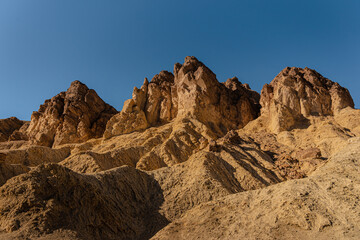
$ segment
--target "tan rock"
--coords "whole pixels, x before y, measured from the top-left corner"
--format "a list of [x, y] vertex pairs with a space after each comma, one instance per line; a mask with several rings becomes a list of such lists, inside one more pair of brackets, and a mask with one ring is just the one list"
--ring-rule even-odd
[[270, 171], [275, 166], [267, 161], [271, 158], [265, 154], [261, 155], [254, 147], [253, 143], [243, 143], [241, 146], [225, 145], [215, 152], [210, 152], [206, 150], [200, 151], [192, 156], [186, 162], [166, 168], [161, 168], [152, 172], [154, 178], [158, 181], [164, 196], [164, 202], [161, 206], [160, 212], [170, 221], [173, 221], [184, 215], [187, 211], [204, 202], [210, 201], [227, 195], [252, 189], [261, 188], [268, 185], [278, 183], [284, 179]]
[[63, 233], [70, 233], [74, 232], [83, 239], [148, 239], [160, 228], [166, 225], [167, 220], [156, 212], [162, 201], [158, 184], [147, 174], [133, 168], [127, 167], [118, 168], [97, 174], [87, 175], [81, 175], [55, 163], [48, 165], [41, 165], [28, 173], [10, 179], [0, 190], [0, 220], [1, 238], [6, 239], [24, 239], [28, 238], [35, 239], [40, 236], [48, 239], [46, 235], [64, 229]]
[[110, 137], [142, 130], [143, 130], [149, 127], [149, 124], [146, 118], [145, 114], [135, 103], [134, 99], [130, 99], [125, 102], [123, 108], [121, 112], [115, 115], [108, 121], [106, 129], [104, 133], [104, 138], [110, 138]]
[[[121, 166], [127, 165], [135, 168], [136, 162], [129, 158], [118, 152], [113, 152], [99, 153], [88, 151], [82, 152], [77, 154], [73, 154], [64, 160], [59, 163], [59, 164], [64, 166], [77, 172], [84, 173], [93, 173], [100, 172]], [[122, 155], [120, 159], [119, 155]], [[128, 153], [130, 156], [130, 151]]]
[[11, 118], [4, 119], [0, 119], [0, 142], [8, 141], [9, 139], [9, 138], [13, 132], [19, 130], [25, 122], [20, 120], [15, 117], [11, 117]]
[[333, 156], [327, 164], [320, 168], [310, 177], [299, 180], [293, 180], [267, 187], [262, 189], [233, 194], [222, 198], [198, 205], [190, 210], [182, 217], [172, 222], [156, 234], [152, 239], [238, 239], [332, 239], [357, 239], [360, 234], [360, 220], [358, 216], [360, 209], [358, 202], [360, 177], [359, 168], [360, 141], [349, 142], [347, 147], [337, 154]]
[[359, 121], [360, 117], [360, 109], [354, 109], [350, 107], [348, 107], [341, 110], [334, 116], [337, 123], [343, 127], [348, 131], [350, 131], [358, 136], [360, 136], [360, 125]]
[[287, 67], [278, 74], [270, 84], [266, 84], [262, 89], [260, 102], [262, 106], [261, 115], [267, 115], [269, 119], [269, 128], [276, 133], [285, 130], [289, 130], [297, 125], [306, 123], [307, 116], [318, 116], [333, 115], [345, 107], [354, 107], [353, 101], [347, 89], [343, 88], [338, 84], [324, 77], [315, 71], [308, 68], [303, 69], [292, 67]]
[[34, 167], [41, 164], [46, 163], [57, 163], [67, 158], [70, 154], [70, 148], [68, 147], [57, 148], [55, 149], [47, 147], [41, 146], [28, 146], [21, 149], [0, 150], [0, 160], [8, 164], [18, 164], [26, 166]]
[[[259, 118], [259, 95], [234, 77], [223, 83], [218, 82], [214, 73], [194, 57], [186, 57], [184, 64], [175, 64], [173, 73], [162, 71], [150, 81], [146, 80], [141, 88], [134, 88], [132, 98], [126, 101], [121, 112], [111, 116], [95, 93], [78, 82], [74, 83], [66, 93], [61, 93], [41, 106], [30, 125], [25, 124], [9, 136], [10, 141], [0, 142], [0, 184], [6, 183], [0, 188], [0, 239], [150, 239], [279, 239], [356, 239], [360, 232], [358, 217], [359, 139], [353, 137], [359, 134], [359, 110], [354, 109], [348, 91], [310, 69], [286, 68], [270, 84], [265, 86], [261, 97], [262, 111]], [[32, 145], [38, 137], [42, 144], [52, 142], [52, 148]], [[92, 138], [99, 135], [97, 126], [106, 126], [102, 138]], [[109, 115], [101, 123], [97, 122], [105, 112]], [[91, 109], [100, 117], [92, 121]]]
[[249, 90], [245, 87], [235, 78], [229, 80], [224, 85], [218, 82], [215, 74], [202, 63], [193, 57], [186, 57], [183, 65], [176, 64], [174, 69], [175, 83], [177, 87], [178, 105], [178, 116], [190, 116], [196, 118], [211, 128], [221, 136], [222, 136], [229, 130], [243, 127], [250, 121], [254, 119], [258, 116], [258, 95], [253, 91]]
[[177, 63], [174, 67], [174, 75], [166, 71], [162, 71], [151, 80], [150, 83], [146, 79], [141, 89], [135, 88], [133, 92], [133, 96], [132, 101], [128, 100], [126, 104], [131, 103], [132, 109], [131, 114], [125, 114], [126, 109], [125, 104], [123, 111], [115, 116], [108, 122], [105, 138], [144, 129], [151, 126], [156, 126], [167, 123], [175, 119], [192, 118], [196, 119], [211, 128], [218, 136], [222, 136], [229, 130], [245, 126], [248, 122], [256, 118], [259, 112], [259, 94], [254, 91], [250, 90], [249, 86], [240, 83], [237, 78], [230, 79], [225, 83], [219, 83], [214, 73], [194, 57], [186, 57], [183, 65]]
[[309, 149], [301, 150], [297, 151], [296, 154], [297, 159], [303, 159], [314, 158], [312, 159], [320, 158], [321, 156], [321, 152], [319, 148], [307, 148]]
[[26, 131], [30, 124], [30, 122], [25, 122], [21, 127], [20, 129], [16, 130], [10, 135], [9, 140], [10, 141], [27, 141], [29, 140], [27, 135], [26, 132]]
[[28, 172], [30, 169], [29, 167], [19, 164], [7, 164], [2, 161], [0, 161], [0, 186], [1, 186], [6, 183], [7, 180], [15, 176]]
[[117, 112], [114, 108], [107, 104], [98, 96], [94, 90], [90, 89], [79, 81], [74, 81], [66, 92], [61, 93], [49, 100], [46, 100], [44, 104], [40, 106], [39, 111], [32, 113], [31, 122], [26, 132], [32, 143], [45, 146], [56, 146], [68, 143], [72, 143], [83, 142], [92, 138], [101, 137], [105, 129], [107, 121]]
[[[286, 168], [286, 172], [296, 171], [303, 176], [307, 176], [317, 168], [326, 163], [326, 159], [348, 144], [348, 140], [355, 135], [341, 126], [336, 122], [333, 116], [308, 116], [309, 124], [305, 127], [294, 128], [288, 131], [284, 131], [277, 133], [268, 131], [268, 120], [267, 116], [262, 116], [253, 121], [240, 131], [240, 135], [246, 135], [252, 138], [259, 146], [261, 150], [269, 154], [275, 161], [282, 160], [282, 156], [288, 156], [294, 160], [293, 163], [289, 164], [289, 168]], [[280, 161], [279, 169], [283, 171], [280, 165], [284, 165], [286, 162]], [[281, 176], [287, 176], [291, 178], [292, 174], [285, 173]], [[292, 176], [297, 176], [297, 173]]]

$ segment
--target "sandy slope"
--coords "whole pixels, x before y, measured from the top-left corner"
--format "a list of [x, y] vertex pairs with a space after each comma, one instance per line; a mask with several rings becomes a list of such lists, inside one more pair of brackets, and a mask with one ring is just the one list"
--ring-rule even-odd
[[298, 180], [293, 180], [270, 186], [262, 189], [234, 194], [220, 199], [202, 204], [186, 213], [184, 217], [174, 221], [155, 235], [152, 239], [285, 239], [358, 239], [360, 235], [360, 157], [360, 138], [351, 138], [347, 146], [330, 158], [329, 162], [307, 178]]

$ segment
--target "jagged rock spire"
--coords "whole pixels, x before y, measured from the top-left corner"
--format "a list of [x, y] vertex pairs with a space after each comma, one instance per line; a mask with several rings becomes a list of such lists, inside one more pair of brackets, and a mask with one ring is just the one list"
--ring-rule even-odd
[[[248, 85], [239, 84], [221, 83], [216, 79], [216, 75], [201, 62], [194, 57], [186, 57], [183, 64], [176, 63], [174, 67], [174, 74], [166, 71], [163, 71], [156, 75], [150, 82], [146, 81], [140, 89], [135, 88], [133, 94], [132, 99], [125, 102], [123, 111], [111, 119], [108, 124], [105, 133], [106, 138], [116, 135], [144, 129], [148, 127], [166, 123], [175, 119], [194, 118], [209, 126], [220, 135], [223, 135], [230, 129], [241, 127], [257, 117], [259, 112], [259, 94], [249, 89]], [[238, 81], [234, 79], [230, 81]]]
[[101, 137], [105, 129], [106, 124], [110, 117], [117, 113], [115, 109], [102, 100], [93, 89], [89, 89], [86, 85], [77, 80], [71, 83], [71, 85], [66, 92], [62, 92], [52, 98], [45, 101], [40, 107], [38, 111], [33, 112], [30, 125], [26, 131], [32, 143], [47, 146], [55, 146], [67, 143], [73, 143], [82, 142], [95, 137]]

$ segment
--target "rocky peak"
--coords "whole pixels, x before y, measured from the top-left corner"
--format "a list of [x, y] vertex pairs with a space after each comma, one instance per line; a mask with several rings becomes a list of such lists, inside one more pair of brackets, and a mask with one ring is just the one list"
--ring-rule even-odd
[[84, 100], [84, 99], [87, 94], [89, 90], [89, 89], [86, 85], [82, 83], [78, 80], [74, 80], [76, 81], [73, 81], [68, 89], [65, 93], [66, 94], [66, 98], [69, 102], [72, 101], [79, 101]]
[[210, 87], [215, 86], [219, 84], [215, 74], [201, 62], [192, 56], [186, 57], [183, 65], [179, 64], [180, 63], [175, 64], [174, 69], [175, 82], [179, 88], [187, 87], [183, 85], [194, 85], [198, 86], [204, 90]]
[[15, 117], [9, 117], [11, 118], [4, 119], [0, 119], [0, 142], [8, 141], [13, 132], [19, 129], [23, 126], [24, 123], [25, 122], [20, 120]]
[[178, 75], [180, 71], [180, 69], [182, 70], [182, 74], [184, 75], [189, 72], [194, 72], [200, 67], [204, 67], [206, 66], [195, 57], [193, 56], [187, 56], [186, 58], [185, 56], [184, 64], [176, 63], [174, 66], [174, 75]]
[[164, 82], [173, 83], [174, 81], [174, 76], [171, 72], [165, 71], [161, 71], [160, 73], [155, 75], [150, 82], [151, 83], [153, 83], [160, 84]]
[[109, 122], [104, 136], [107, 138], [112, 136], [145, 129], [150, 126], [154, 126], [172, 121], [174, 119], [195, 118], [210, 127], [221, 135], [225, 134], [227, 130], [241, 127], [258, 116], [259, 108], [259, 94], [251, 90], [248, 85], [243, 85], [236, 79], [229, 80], [228, 84], [223, 84], [217, 81], [215, 74], [201, 62], [194, 57], [186, 57], [183, 64], [177, 63], [174, 66], [174, 74], [164, 71], [157, 74], [149, 83], [146, 78], [143, 85], [140, 89], [134, 88], [132, 99], [125, 102], [122, 112], [115, 116]]
[[201, 62], [194, 57], [187, 57], [183, 65], [175, 65], [175, 84], [177, 85], [178, 105], [178, 115], [183, 116], [190, 116], [195, 118], [206, 124], [214, 130], [222, 135], [230, 129], [239, 128], [243, 127], [250, 121], [257, 117], [259, 109], [258, 105], [259, 95], [255, 92], [245, 88], [236, 78], [230, 79], [225, 84], [219, 83], [214, 73]]
[[244, 88], [243, 84], [239, 81], [237, 77], [235, 77], [231, 78], [227, 79], [227, 80], [224, 84], [226, 87], [234, 91], [242, 88], [243, 86]]
[[105, 129], [106, 124], [112, 115], [118, 113], [113, 107], [105, 103], [97, 94], [94, 90], [90, 89], [84, 84], [77, 80], [70, 84], [70, 86], [66, 92], [62, 92], [50, 99], [45, 101], [40, 107], [38, 111], [32, 114], [30, 125], [26, 131], [31, 141], [35, 144], [47, 146], [56, 146], [67, 143], [73, 143], [82, 142], [92, 138], [101, 137]]
[[300, 121], [307, 117], [312, 116], [334, 115], [340, 110], [346, 107], [354, 107], [354, 103], [348, 90], [342, 87], [338, 84], [324, 77], [313, 69], [305, 68], [287, 67], [278, 74], [270, 84], [265, 84], [261, 92], [261, 97], [260, 101], [262, 108], [262, 115], [269, 115], [271, 123], [271, 129], [276, 132], [290, 129]]
[[224, 84], [227, 88], [236, 93], [235, 95], [238, 96], [246, 96], [252, 103], [256, 109], [256, 111], [260, 111], [260, 105], [259, 103], [260, 99], [260, 95], [258, 92], [251, 90], [251, 89], [248, 83], [243, 84], [239, 81], [237, 77], [233, 77], [233, 78], [228, 79]]

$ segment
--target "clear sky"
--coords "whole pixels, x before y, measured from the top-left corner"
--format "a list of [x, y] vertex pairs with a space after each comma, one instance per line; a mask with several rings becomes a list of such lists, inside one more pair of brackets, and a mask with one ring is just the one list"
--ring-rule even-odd
[[183, 61], [186, 55], [195, 56], [209, 67], [217, 76], [220, 82], [236, 75], [242, 83], [249, 83], [252, 88], [260, 92], [263, 85], [270, 82], [285, 66], [309, 67], [315, 69], [323, 75], [349, 89], [358, 108], [360, 103], [360, 0], [224, 0], [220, 1], [210, 0], [75, 0], [0, 0], [0, 118], [15, 116], [21, 119], [29, 120], [32, 112], [37, 110], [45, 100], [68, 88], [71, 82], [78, 79], [97, 91], [106, 102], [121, 110], [124, 100], [130, 98], [134, 86], [140, 87], [145, 77], [151, 78], [162, 70], [172, 71], [174, 63]]

